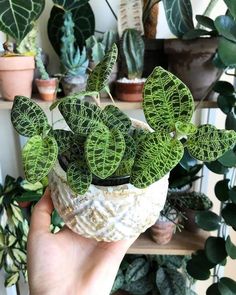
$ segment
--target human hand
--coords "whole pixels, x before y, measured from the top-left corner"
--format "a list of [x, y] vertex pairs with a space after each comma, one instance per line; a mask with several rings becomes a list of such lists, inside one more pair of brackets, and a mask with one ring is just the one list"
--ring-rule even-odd
[[30, 295], [91, 295], [95, 294], [104, 295], [108, 295], [111, 289], [120, 264], [124, 255], [134, 240], [130, 240], [114, 242], [98, 242], [92, 239], [88, 239], [74, 233], [66, 227], [56, 234], [52, 234], [49, 229], [51, 220], [51, 214], [53, 210], [53, 206], [49, 190], [46, 190], [44, 195], [34, 208], [31, 220], [27, 249], [27, 258]]

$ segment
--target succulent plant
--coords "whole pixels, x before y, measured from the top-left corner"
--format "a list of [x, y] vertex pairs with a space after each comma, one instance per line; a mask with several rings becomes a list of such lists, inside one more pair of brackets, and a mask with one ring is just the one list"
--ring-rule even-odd
[[42, 49], [40, 48], [38, 48], [37, 51], [35, 58], [37, 68], [40, 74], [41, 79], [44, 80], [49, 80], [50, 78], [48, 73], [47, 72], [42, 60]]
[[122, 39], [122, 53], [124, 56], [127, 72], [128, 79], [140, 78], [142, 77], [144, 62], [144, 54], [145, 46], [140, 32], [135, 29], [127, 29], [123, 32]]
[[[196, 127], [190, 123], [193, 113], [194, 105], [193, 98], [189, 90], [177, 77], [158, 66], [145, 82], [143, 108], [147, 122], [155, 132], [141, 132], [132, 127], [132, 121], [116, 106], [110, 105], [102, 109], [95, 104], [80, 100], [81, 96], [87, 95], [98, 96], [100, 91], [105, 87], [117, 56], [117, 50], [115, 43], [110, 51], [106, 55], [104, 60], [95, 67], [88, 80], [86, 91], [66, 97], [55, 103], [52, 107], [58, 107], [70, 130], [54, 130], [49, 126], [46, 116], [43, 111], [38, 105], [28, 98], [19, 96], [15, 98], [11, 114], [12, 122], [18, 133], [30, 137], [23, 150], [23, 162], [27, 179], [31, 182], [35, 182], [46, 176], [54, 165], [57, 159], [64, 160], [68, 183], [75, 193], [84, 194], [94, 178], [102, 180], [111, 179], [118, 175], [127, 176], [131, 184], [138, 188], [145, 188], [160, 179], [176, 166], [183, 156], [185, 145], [192, 156], [203, 161], [212, 161], [218, 158], [228, 150], [236, 141], [236, 131], [220, 130], [211, 125], [203, 125]], [[184, 146], [180, 138], [185, 138]]]
[[85, 47], [83, 47], [82, 51], [80, 51], [80, 47], [76, 47], [75, 41], [74, 28], [74, 24], [72, 16], [72, 13], [69, 11], [64, 14], [64, 24], [62, 28], [61, 49], [61, 62], [64, 70], [67, 77], [84, 77], [86, 76], [86, 72], [88, 65], [88, 61]]

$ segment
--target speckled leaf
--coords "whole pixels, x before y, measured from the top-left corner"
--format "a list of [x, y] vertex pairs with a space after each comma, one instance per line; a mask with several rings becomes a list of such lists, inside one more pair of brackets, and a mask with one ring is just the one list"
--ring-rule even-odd
[[149, 263], [146, 259], [142, 258], [137, 258], [129, 265], [126, 271], [125, 280], [127, 282], [133, 282], [138, 280], [146, 276], [149, 270]]
[[184, 152], [184, 148], [180, 141], [174, 139], [168, 134], [157, 132], [146, 134], [144, 141], [139, 143], [134, 165], [132, 169], [131, 179], [131, 183], [135, 186], [139, 188], [144, 188], [150, 185], [168, 173], [171, 169], [175, 167], [182, 157]]
[[147, 121], [151, 127], [155, 130], [170, 132], [174, 131], [176, 122], [189, 123], [192, 117], [194, 109], [194, 103], [192, 95], [190, 91], [185, 84], [181, 81], [175, 76], [169, 72], [165, 70], [160, 67], [156, 67], [145, 83], [143, 93], [144, 98], [143, 103], [143, 107], [145, 116]]
[[14, 127], [18, 133], [24, 136], [29, 137], [42, 134], [45, 127], [46, 126], [48, 125], [48, 121], [46, 116], [44, 112], [33, 100], [23, 96], [16, 96], [14, 100], [13, 106], [11, 112], [11, 120]]
[[94, 69], [88, 77], [86, 90], [89, 91], [96, 91], [100, 92], [101, 91], [107, 86], [111, 72], [112, 72], [114, 64], [116, 63], [118, 53], [118, 49], [115, 43], [114, 43], [111, 48], [105, 55], [103, 59]]
[[124, 134], [124, 136], [126, 147], [124, 155], [117, 170], [115, 171], [114, 176], [126, 176], [131, 174], [132, 166], [133, 168], [134, 161], [136, 154], [136, 144], [134, 140], [130, 135], [126, 134]]
[[105, 114], [103, 121], [106, 126], [111, 129], [115, 128], [120, 130], [123, 133], [127, 133], [129, 130], [132, 124], [132, 123], [129, 117], [125, 114], [117, 107], [113, 105], [108, 105], [103, 109], [103, 113]]
[[88, 167], [84, 167], [84, 165], [79, 162], [74, 162], [70, 164], [67, 171], [67, 180], [70, 187], [74, 193], [82, 195], [86, 193], [92, 181], [92, 176], [91, 172], [86, 168]]
[[55, 130], [53, 130], [53, 135], [56, 141], [57, 141], [58, 149], [59, 154], [61, 154], [68, 150], [72, 146], [73, 142], [73, 138], [74, 134], [70, 131], [57, 129]]
[[94, 104], [84, 101], [79, 100], [75, 100], [72, 98], [69, 99], [64, 101], [59, 105], [59, 109], [66, 122], [73, 132], [85, 136], [89, 134], [91, 130], [92, 130], [100, 123], [102, 123], [102, 111], [99, 107]]
[[176, 127], [176, 131], [180, 134], [185, 135], [190, 135], [196, 133], [197, 129], [196, 126], [195, 126], [191, 123], [187, 123], [179, 122], [180, 121], [176, 122], [175, 127]]
[[125, 149], [125, 142], [124, 138], [122, 134], [119, 130], [115, 129], [110, 131], [105, 125], [103, 126], [99, 126], [92, 131], [89, 135], [86, 141], [85, 148], [85, 154], [88, 165], [92, 173], [98, 177], [104, 179], [110, 176], [115, 172], [119, 165], [121, 160], [123, 157]]
[[49, 172], [55, 163], [58, 153], [58, 149], [56, 140], [52, 137], [47, 137], [43, 138], [37, 135], [30, 138], [24, 147], [22, 155], [23, 159], [23, 163], [26, 179], [30, 182], [34, 183], [41, 180], [48, 175]]
[[220, 130], [209, 124], [205, 124], [207, 125], [202, 125], [198, 127], [197, 132], [189, 137], [187, 142], [187, 146], [188, 150], [193, 157], [202, 161], [213, 161], [217, 159], [221, 156], [233, 146], [236, 142], [236, 132], [232, 130]]

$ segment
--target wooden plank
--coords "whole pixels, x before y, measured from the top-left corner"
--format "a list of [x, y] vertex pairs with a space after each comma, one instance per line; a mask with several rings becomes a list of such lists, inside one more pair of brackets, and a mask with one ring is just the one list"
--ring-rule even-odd
[[130, 248], [127, 253], [130, 254], [136, 254], [169, 255], [189, 255], [199, 249], [203, 249], [206, 238], [209, 237], [209, 233], [204, 231], [200, 231], [199, 233], [192, 233], [184, 230], [181, 232], [176, 232], [173, 237], [171, 241], [166, 245], [159, 245], [154, 242], [151, 238], [148, 232], [146, 232], [139, 237]]

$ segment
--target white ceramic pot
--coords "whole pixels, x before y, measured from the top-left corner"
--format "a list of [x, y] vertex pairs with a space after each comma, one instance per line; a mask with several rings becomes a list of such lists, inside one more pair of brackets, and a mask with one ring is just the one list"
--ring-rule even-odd
[[[116, 186], [100, 186], [91, 184], [87, 192], [83, 195], [75, 195], [67, 184], [65, 171], [61, 167], [58, 161], [49, 176], [49, 180], [52, 198], [55, 207], [67, 226], [73, 231], [87, 238], [93, 238], [99, 241], [115, 241], [133, 238], [137, 236], [155, 223], [165, 203], [168, 187], [168, 175], [144, 189], [139, 189], [128, 183]], [[140, 125], [140, 122], [135, 121], [135, 125]], [[141, 123], [143, 125], [147, 128], [147, 124]]]

